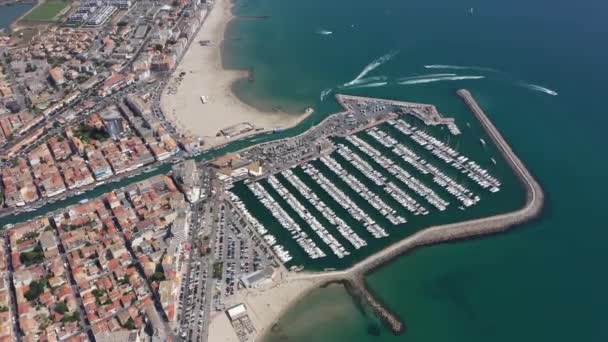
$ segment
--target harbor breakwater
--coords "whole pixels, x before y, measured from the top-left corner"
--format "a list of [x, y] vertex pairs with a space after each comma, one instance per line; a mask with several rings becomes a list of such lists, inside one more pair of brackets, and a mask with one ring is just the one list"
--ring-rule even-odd
[[480, 122], [483, 128], [490, 137], [505, 160], [511, 168], [526, 191], [526, 200], [523, 207], [511, 212], [478, 219], [430, 227], [420, 231], [370, 256], [345, 270], [319, 273], [300, 274], [294, 278], [320, 278], [327, 282], [338, 282], [343, 283], [350, 294], [370, 307], [375, 313], [394, 334], [402, 334], [405, 330], [405, 325], [402, 319], [397, 316], [385, 305], [375, 297], [368, 287], [364, 279], [365, 275], [377, 268], [382, 266], [399, 256], [420, 247], [505, 232], [511, 228], [537, 218], [541, 214], [544, 203], [544, 193], [541, 186], [532, 175], [525, 165], [517, 156], [501, 134], [475, 100], [469, 90], [461, 89], [457, 93]]

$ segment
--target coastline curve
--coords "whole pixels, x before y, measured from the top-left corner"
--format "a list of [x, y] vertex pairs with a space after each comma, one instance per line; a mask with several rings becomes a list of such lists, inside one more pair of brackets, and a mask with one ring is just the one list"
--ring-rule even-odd
[[180, 132], [192, 137], [201, 138], [204, 143], [203, 150], [207, 151], [227, 144], [231, 142], [258, 134], [293, 128], [311, 116], [314, 110], [308, 109], [302, 113], [288, 113], [276, 109], [270, 110], [262, 109], [245, 102], [236, 95], [233, 88], [237, 82], [245, 80], [254, 81], [253, 69], [236, 69], [227, 66], [225, 57], [226, 29], [234, 20], [242, 18], [233, 13], [234, 4], [233, 0], [219, 0], [209, 7], [204, 21], [196, 35], [164, 89], [160, 101], [160, 107], [165, 115]]

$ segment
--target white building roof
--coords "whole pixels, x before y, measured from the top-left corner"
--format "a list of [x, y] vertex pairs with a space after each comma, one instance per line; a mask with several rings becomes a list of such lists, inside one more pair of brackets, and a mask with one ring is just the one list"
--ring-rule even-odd
[[245, 304], [239, 304], [237, 305], [232, 307], [227, 310], [227, 313], [230, 319], [233, 320], [237, 319], [245, 315], [246, 313], [246, 309], [244, 305]]

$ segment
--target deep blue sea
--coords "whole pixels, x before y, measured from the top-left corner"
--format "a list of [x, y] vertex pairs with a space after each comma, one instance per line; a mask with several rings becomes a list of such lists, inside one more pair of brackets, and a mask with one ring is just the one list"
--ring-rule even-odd
[[[607, 164], [604, 138], [608, 117], [603, 103], [608, 75], [608, 2], [597, 0], [568, 1], [560, 0], [466, 0], [307, 0], [240, 0], [235, 12], [241, 15], [269, 15], [268, 20], [237, 20], [229, 27], [226, 62], [233, 67], [254, 69], [257, 82], [237, 84], [236, 90], [243, 100], [262, 106], [279, 106], [295, 112], [311, 104], [317, 108], [313, 122], [338, 109], [331, 96], [338, 92], [434, 103], [444, 112], [461, 119], [467, 115], [453, 91], [465, 87], [471, 90], [506, 138], [542, 184], [549, 198], [543, 217], [505, 235], [426, 248], [410, 253], [369, 276], [370, 287], [405, 320], [409, 329], [406, 335], [395, 338], [369, 315], [347, 302], [351, 299], [336, 288], [318, 290], [289, 312], [278, 324], [269, 341], [607, 341], [608, 274], [603, 263], [608, 262], [606, 192]], [[380, 57], [385, 61], [364, 76], [363, 87], [344, 87]], [[321, 100], [323, 89], [330, 93]]]

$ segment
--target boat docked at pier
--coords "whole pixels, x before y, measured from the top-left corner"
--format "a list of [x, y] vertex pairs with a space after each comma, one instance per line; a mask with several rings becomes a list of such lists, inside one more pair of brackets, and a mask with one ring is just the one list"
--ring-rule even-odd
[[256, 182], [248, 182], [247, 187], [254, 195], [270, 212], [283, 228], [289, 232], [291, 236], [295, 241], [305, 252], [311, 259], [316, 259], [325, 257], [326, 255], [308, 235], [285, 211], [272, 197], [264, 188], [262, 185]]
[[297, 189], [297, 190], [316, 210], [320, 212], [323, 217], [335, 227], [344, 238], [352, 244], [355, 249], [358, 249], [367, 245], [367, 242], [358, 235], [346, 222], [336, 215], [336, 213], [328, 206], [304, 183], [294, 174], [292, 170], [286, 170], [281, 173], [290, 184]]
[[342, 245], [300, 202], [300, 201], [283, 186], [274, 175], [267, 178], [270, 185], [286, 202], [298, 215], [301, 219], [305, 221], [308, 225], [316, 234], [332, 251], [338, 258], [342, 258], [350, 254]]

